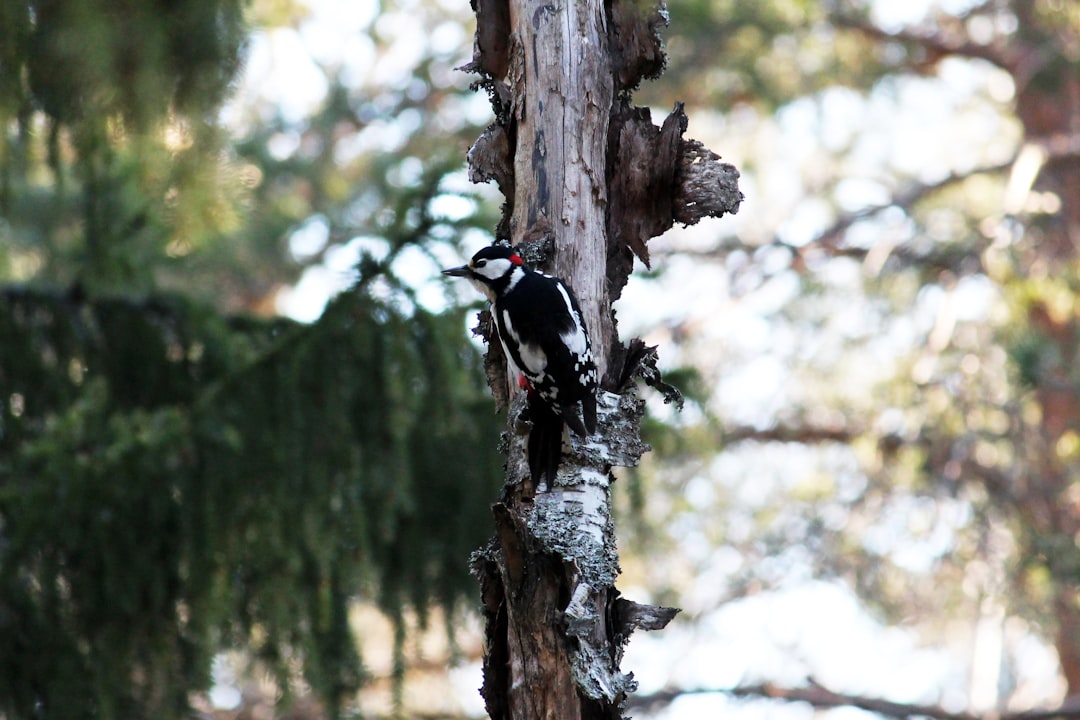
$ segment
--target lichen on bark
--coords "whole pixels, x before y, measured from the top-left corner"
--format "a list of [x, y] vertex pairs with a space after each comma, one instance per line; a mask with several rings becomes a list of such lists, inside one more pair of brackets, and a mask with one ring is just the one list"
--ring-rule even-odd
[[501, 448], [507, 453], [505, 493], [493, 507], [495, 537], [472, 557], [472, 570], [480, 581], [486, 627], [483, 695], [491, 718], [618, 718], [636, 682], [619, 668], [624, 647], [634, 629], [660, 630], [678, 611], [623, 600], [615, 586], [619, 570], [611, 512], [612, 467], [636, 465], [647, 448], [639, 433], [644, 406], [633, 383], [638, 376], [673, 400], [678, 396], [658, 375], [655, 350], [638, 340], [622, 344], [612, 308], [633, 268], [634, 255], [649, 263], [648, 240], [688, 217], [736, 212], [740, 199], [737, 171], [683, 136], [688, 122], [680, 104], [658, 128], [647, 110], [630, 105], [630, 93], [642, 79], [659, 76], [665, 62], [658, 31], [668, 22], [665, 5], [609, 0], [474, 0], [477, 22], [473, 61], [464, 69], [481, 75], [477, 85], [487, 90], [496, 119], [468, 152], [471, 179], [482, 182], [495, 180], [506, 199], [495, 235], [517, 246], [525, 258], [565, 280], [578, 296], [602, 378], [597, 432], [588, 439], [568, 438], [557, 478], [550, 487], [534, 487], [525, 453], [529, 426], [524, 398], [507, 379], [505, 361], [490, 323], [482, 320], [478, 331], [489, 340], [488, 379], [499, 405], [508, 405], [508, 422]]

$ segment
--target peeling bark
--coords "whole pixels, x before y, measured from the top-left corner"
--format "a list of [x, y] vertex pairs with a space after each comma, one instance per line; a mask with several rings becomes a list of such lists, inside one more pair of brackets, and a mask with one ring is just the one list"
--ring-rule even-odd
[[487, 128], [470, 149], [467, 156], [470, 171], [469, 178], [471, 182], [480, 184], [495, 180], [500, 191], [507, 200], [502, 207], [502, 217], [495, 233], [496, 238], [508, 241], [510, 237], [509, 220], [513, 212], [512, 200], [515, 194], [514, 185], [514, 175], [508, 134], [503, 126], [494, 124]]
[[608, 231], [610, 243], [617, 247], [627, 246], [646, 266], [650, 264], [647, 241], [672, 227], [675, 175], [679, 160], [680, 137], [686, 128], [686, 117], [680, 104], [664, 122], [662, 128], [654, 127], [649, 109], [634, 107], [623, 101], [613, 115], [609, 168], [612, 197]]
[[473, 60], [465, 69], [480, 74], [497, 118], [469, 150], [470, 177], [479, 183], [495, 180], [506, 198], [496, 236], [514, 243], [525, 260], [566, 280], [578, 297], [604, 389], [598, 400], [598, 431], [588, 439], [571, 438], [553, 487], [534, 487], [525, 455], [529, 427], [524, 396], [507, 384], [505, 362], [488, 320], [476, 329], [490, 341], [485, 368], [498, 404], [509, 404], [508, 428], [501, 447], [507, 456], [504, 496], [493, 507], [495, 535], [487, 547], [474, 553], [471, 566], [480, 583], [486, 625], [483, 694], [491, 718], [530, 719], [618, 718], [636, 684], [618, 665], [633, 629], [660, 630], [679, 611], [634, 603], [621, 597], [614, 584], [619, 572], [610, 507], [613, 466], [635, 466], [647, 448], [639, 436], [644, 405], [632, 384], [634, 376], [665, 389], [655, 368], [656, 352], [638, 340], [622, 345], [611, 307], [631, 273], [633, 254], [648, 262], [647, 241], [685, 216], [735, 212], [738, 206], [737, 172], [696, 143], [682, 139], [687, 120], [679, 105], [659, 129], [653, 125], [648, 111], [629, 105], [629, 89], [662, 71], [664, 60], [658, 32], [667, 22], [665, 7], [611, 0], [473, 0], [478, 21]]
[[663, 72], [666, 62], [660, 32], [669, 22], [666, 6], [662, 0], [654, 7], [622, 0], [612, 0], [610, 7], [609, 24], [613, 62], [619, 87], [623, 90], [634, 90], [642, 80], [656, 78]]
[[474, 39], [474, 61], [462, 69], [480, 74], [489, 80], [503, 80], [507, 74], [510, 28], [510, 9], [508, 0], [472, 0], [471, 6], [477, 18], [477, 26]]
[[[636, 687], [631, 675], [619, 670], [622, 652], [634, 628], [662, 629], [678, 610], [638, 604], [622, 599], [614, 586], [619, 569], [610, 507], [611, 465], [634, 465], [647, 449], [637, 429], [645, 406], [632, 389], [621, 395], [603, 392], [599, 404], [597, 441], [581, 444], [566, 456], [555, 486], [530, 496], [527, 460], [521, 443], [511, 440], [507, 465], [508, 483], [503, 499], [493, 507], [496, 535], [486, 548], [473, 555], [472, 567], [481, 584], [485, 621], [484, 685], [482, 691], [491, 718], [619, 718], [627, 697]], [[512, 417], [524, 410], [524, 397], [519, 395], [511, 405]]]
[[733, 165], [720, 162], [720, 156], [705, 147], [697, 140], [686, 140], [681, 143], [675, 186], [675, 221], [691, 226], [706, 217], [713, 217], [736, 212], [744, 196], [738, 188], [739, 172]]
[[734, 166], [720, 162], [720, 156], [705, 148], [699, 141], [683, 139], [688, 122], [680, 102], [660, 127], [653, 126], [649, 109], [630, 106], [624, 98], [612, 114], [609, 157], [610, 210], [608, 218], [608, 282], [613, 301], [618, 298], [632, 268], [633, 256], [637, 256], [646, 266], [651, 266], [647, 242], [671, 228], [675, 222], [694, 224], [705, 217], [716, 217], [737, 212], [743, 198], [738, 186], [739, 172]]

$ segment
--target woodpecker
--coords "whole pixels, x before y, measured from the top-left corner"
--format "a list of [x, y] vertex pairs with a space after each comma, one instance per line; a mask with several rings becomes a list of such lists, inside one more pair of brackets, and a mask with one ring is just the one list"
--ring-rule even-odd
[[542, 478], [548, 485], [554, 479], [561, 456], [564, 424], [582, 439], [596, 431], [597, 373], [586, 328], [578, 302], [569, 287], [560, 279], [532, 270], [510, 247], [494, 245], [478, 251], [466, 265], [444, 270], [445, 275], [466, 278], [489, 299], [493, 318], [505, 353], [527, 389], [532, 427], [528, 443], [530, 471], [536, 483]]

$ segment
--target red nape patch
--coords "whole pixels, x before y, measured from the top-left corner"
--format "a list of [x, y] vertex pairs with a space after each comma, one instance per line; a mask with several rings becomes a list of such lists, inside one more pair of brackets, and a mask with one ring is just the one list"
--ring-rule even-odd
[[516, 266], [520, 266], [523, 265], [523, 261], [521, 257], [515, 253], [510, 256], [509, 259], [512, 264]]
[[523, 375], [518, 375], [518, 381], [519, 389], [524, 390], [529, 390], [531, 389], [528, 379]]

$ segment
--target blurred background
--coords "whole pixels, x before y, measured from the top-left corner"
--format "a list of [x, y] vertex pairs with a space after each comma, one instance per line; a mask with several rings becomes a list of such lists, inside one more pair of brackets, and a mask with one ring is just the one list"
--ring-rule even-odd
[[[443, 0], [70, 0], [5, 0], [0, 18], [0, 717], [482, 718], [478, 593], [467, 560], [486, 540], [501, 479], [500, 430], [471, 339], [478, 298], [437, 274], [491, 241], [501, 196], [467, 181], [464, 152], [493, 118], [487, 98], [459, 68], [471, 59], [474, 20], [466, 3]], [[690, 400], [681, 415], [649, 396], [648, 457], [614, 484], [624, 596], [685, 610], [664, 632], [634, 636], [623, 664], [640, 682], [634, 718], [985, 715], [1054, 707], [1080, 694], [1080, 4], [1074, 0], [669, 0], [668, 70], [634, 95], [659, 121], [678, 100], [687, 103], [689, 134], [740, 168], [745, 201], [738, 215], [674, 230], [651, 243], [653, 269], [638, 268], [617, 308], [621, 334], [659, 345], [663, 367]], [[877, 701], [925, 706], [907, 713]]]

